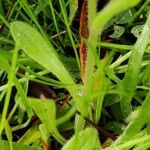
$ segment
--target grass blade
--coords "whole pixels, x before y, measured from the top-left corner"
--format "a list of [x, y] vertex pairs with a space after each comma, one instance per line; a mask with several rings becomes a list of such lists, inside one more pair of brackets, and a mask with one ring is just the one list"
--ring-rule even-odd
[[[113, 147], [115, 147], [121, 143], [124, 143], [125, 140], [126, 142], [132, 139], [140, 130], [144, 125], [150, 121], [150, 114], [146, 112], [149, 112], [150, 104], [150, 93], [149, 93], [143, 103], [139, 110], [137, 110], [138, 112], [137, 111], [133, 119], [129, 124], [123, 133], [120, 137], [112, 146]], [[146, 114], [148, 115], [145, 115]]]
[[[145, 24], [142, 32], [136, 43], [129, 59], [128, 65], [128, 69], [122, 82], [122, 83], [121, 87], [124, 92], [124, 96], [123, 94], [121, 103], [122, 111], [122, 115], [123, 113], [125, 118], [129, 113], [127, 110], [127, 109], [130, 110], [129, 107], [131, 106], [129, 106], [132, 99], [132, 97], [136, 88], [138, 82], [139, 74], [139, 73], [141, 66], [143, 55], [147, 45], [148, 45], [149, 41], [150, 33], [150, 13], [148, 17], [148, 18]], [[130, 86], [129, 84], [130, 82]]]

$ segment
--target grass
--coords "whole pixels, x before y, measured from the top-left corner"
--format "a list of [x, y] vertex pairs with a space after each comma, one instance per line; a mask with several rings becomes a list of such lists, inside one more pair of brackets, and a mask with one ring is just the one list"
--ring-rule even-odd
[[33, 149], [74, 150], [82, 149], [95, 150], [101, 149], [114, 150], [128, 150], [132, 149], [137, 150], [146, 150], [150, 148], [150, 118], [149, 114], [150, 100], [150, 79], [149, 75], [150, 71], [150, 63], [149, 59], [150, 55], [149, 47], [150, 27], [149, 0], [142, 1], [138, 0], [112, 0], [108, 2], [104, 1], [88, 0], [83, 3], [79, 0], [68, 0], [63, 1], [59, 0], [54, 1], [50, 0], [26, 1], [22, 0], [14, 1], [9, 0], [5, 1], [0, 0], [0, 106], [0, 146], [3, 149]]

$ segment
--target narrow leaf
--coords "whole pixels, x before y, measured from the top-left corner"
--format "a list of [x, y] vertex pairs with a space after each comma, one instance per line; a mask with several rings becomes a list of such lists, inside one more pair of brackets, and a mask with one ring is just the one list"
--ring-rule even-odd
[[[122, 83], [121, 86], [123, 87], [121, 87], [124, 92], [124, 95], [122, 97], [121, 106], [122, 110], [122, 114], [124, 114], [124, 117], [128, 117], [127, 116], [130, 112], [129, 106], [132, 99], [132, 97], [136, 88], [138, 82], [139, 74], [139, 73], [141, 66], [143, 55], [147, 45], [148, 45], [150, 36], [150, 13], [148, 17], [148, 18], [144, 26], [141, 34], [136, 43], [129, 59], [128, 65], [128, 69], [126, 73]], [[128, 109], [129, 111], [126, 110]]]
[[[14, 80], [15, 81], [13, 81], [17, 89], [19, 94], [20, 94], [22, 102], [23, 103], [25, 108], [26, 108], [26, 110], [28, 113], [30, 117], [31, 117], [33, 113], [32, 112], [31, 108], [27, 100], [27, 98], [24, 91], [23, 90], [21, 85], [17, 79], [15, 75]], [[8, 61], [5, 57], [4, 58], [2, 54], [0, 54], [0, 67], [3, 71], [4, 69], [9, 75], [10, 69], [11, 71], [11, 66], [10, 66]]]
[[39, 130], [39, 123], [38, 123], [34, 125], [32, 125], [32, 127], [26, 132], [25, 133], [19, 140], [18, 143], [25, 144], [25, 145], [29, 145], [41, 138], [41, 134]]
[[78, 8], [78, 0], [71, 0], [70, 3], [70, 7], [69, 5], [70, 9], [69, 18], [69, 22], [73, 22], [72, 21]]
[[150, 121], [150, 113], [146, 113], [149, 112], [150, 104], [150, 93], [149, 93], [143, 103], [139, 110], [135, 113], [133, 119], [132, 119], [127, 127], [123, 133], [118, 139], [112, 147], [117, 145], [125, 141], [127, 142], [127, 141], [132, 139], [140, 130], [140, 128], [141, 130], [143, 126]]

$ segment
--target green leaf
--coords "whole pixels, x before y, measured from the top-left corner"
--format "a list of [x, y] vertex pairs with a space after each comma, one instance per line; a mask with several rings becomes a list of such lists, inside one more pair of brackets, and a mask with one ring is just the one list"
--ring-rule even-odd
[[79, 89], [77, 85], [75, 83], [72, 77], [69, 73], [67, 69], [65, 68], [63, 64], [60, 60], [58, 56], [50, 42], [45, 39], [44, 38], [38, 31], [27, 24], [22, 22], [17, 21], [12, 23], [11, 22], [10, 29], [11, 33], [16, 42], [17, 45], [22, 49], [34, 60], [49, 71], [53, 73], [59, 80], [63, 82], [63, 83], [71, 94], [75, 100], [77, 100], [79, 96], [78, 97], [77, 93]]
[[63, 82], [70, 85], [74, 84], [74, 82], [71, 76], [59, 59], [53, 47], [49, 41], [49, 44], [45, 38], [36, 30], [27, 24], [22, 22], [17, 21], [12, 23], [11, 22], [10, 29], [11, 33], [17, 45], [22, 49], [33, 59], [41, 65], [50, 71]]
[[47, 128], [48, 132], [53, 134], [53, 135], [60, 143], [64, 144], [66, 142], [65, 140], [59, 133], [56, 126], [56, 109], [55, 102], [53, 100], [47, 99], [49, 100], [45, 99], [41, 99], [29, 98], [29, 99], [31, 106], [35, 112], [38, 117], [39, 117], [41, 121], [45, 126]]
[[[127, 72], [126, 73], [124, 78], [121, 84], [120, 89], [121, 89], [125, 92], [124, 93], [121, 97], [122, 100], [121, 101], [122, 113], [126, 118], [129, 114], [131, 109], [130, 108], [130, 103], [131, 101], [135, 90], [138, 82], [140, 69], [141, 67], [142, 60], [144, 53], [145, 50], [147, 45], [148, 45], [150, 36], [150, 13], [149, 15], [141, 33], [141, 34], [138, 39], [136, 43], [135, 44], [134, 48], [129, 59]], [[130, 86], [129, 84], [130, 82]]]
[[123, 27], [115, 25], [114, 28], [114, 33], [108, 37], [110, 37], [116, 39], [117, 39], [122, 36], [125, 30]]
[[144, 69], [142, 73], [143, 73], [141, 79], [143, 84], [150, 87], [150, 64], [148, 64], [145, 69]]
[[[118, 139], [115, 144], [115, 146], [125, 141], [127, 142], [128, 141], [132, 139], [140, 130], [144, 125], [150, 121], [150, 113], [146, 113], [149, 112], [150, 104], [150, 93], [149, 93], [144, 101], [142, 105], [139, 109], [140, 110], [136, 110], [136, 112], [134, 112], [133, 111], [132, 118], [129, 124], [123, 133]], [[113, 144], [112, 146], [114, 146]]]
[[136, 25], [138, 26], [134, 26], [131, 30], [131, 33], [136, 37], [138, 38], [139, 37], [141, 32], [143, 28], [143, 25]]
[[13, 146], [12, 145], [12, 133], [11, 128], [7, 120], [6, 119], [5, 128], [6, 134], [9, 142], [10, 148], [11, 150]]
[[[30, 117], [31, 117], [33, 113], [32, 112], [30, 105], [28, 103], [27, 98], [24, 91], [23, 92], [22, 86], [17, 79], [15, 75], [14, 80], [15, 81], [13, 81], [16, 87], [21, 98], [22, 104], [23, 102], [25, 109], [26, 107], [26, 110], [28, 113]], [[9, 75], [11, 68], [11, 66], [10, 66], [8, 61], [5, 57], [4, 58], [2, 54], [0, 54], [0, 69], [5, 70]]]
[[150, 147], [150, 141], [148, 141], [146, 142], [140, 143], [135, 146], [133, 150], [148, 150]]
[[86, 129], [79, 132], [79, 134], [74, 135], [64, 146], [62, 149], [63, 150], [82, 150], [80, 149], [85, 150], [100, 150], [101, 148], [100, 149], [100, 144], [97, 131], [93, 128], [86, 128]]
[[46, 100], [42, 99], [42, 100], [39, 99], [29, 98], [29, 99], [31, 106], [35, 112], [42, 122], [42, 123], [46, 125], [47, 129], [50, 131], [54, 128], [56, 127], [55, 117], [56, 113], [55, 102], [52, 100], [47, 99], [49, 100], [44, 99]]
[[127, 10], [123, 11], [117, 15], [116, 14], [115, 21], [117, 24], [123, 24], [128, 23], [130, 19], [131, 19], [135, 12], [131, 9], [129, 10]]
[[21, 143], [27, 145], [31, 144], [41, 138], [41, 134], [39, 130], [39, 123], [38, 123], [34, 125], [32, 125], [32, 127], [19, 139], [18, 143]]
[[105, 126], [105, 128], [109, 130], [114, 132], [116, 134], [120, 134], [124, 131], [122, 130], [126, 127], [124, 125], [118, 122], [114, 121], [112, 121], [108, 122]]
[[[98, 12], [98, 13], [93, 22], [92, 23], [92, 28], [91, 32], [92, 30], [95, 31], [102, 30], [102, 29], [107, 22], [115, 15], [120, 12], [126, 9], [130, 8], [134, 6], [140, 2], [140, 0], [131, 0], [133, 1], [127, 0], [121, 0], [123, 1], [117, 0], [112, 0], [104, 7], [105, 8], [101, 10], [103, 11]], [[99, 33], [94, 33], [96, 32], [92, 33], [97, 35]]]
[[73, 22], [72, 21], [78, 8], [78, 0], [71, 0], [70, 3], [70, 9], [69, 18], [69, 22]]
[[40, 132], [42, 136], [42, 140], [46, 143], [48, 143], [48, 138], [49, 140], [50, 133], [47, 132], [47, 128], [46, 128], [45, 124], [41, 124], [39, 127]]
[[[12, 145], [13, 149], [16, 150], [21, 150], [19, 149], [24, 150], [42, 150], [40, 148], [36, 147], [34, 147], [30, 146], [17, 143], [13, 142]], [[9, 142], [8, 141], [0, 140], [0, 149], [3, 150], [9, 150], [10, 149], [9, 144]]]

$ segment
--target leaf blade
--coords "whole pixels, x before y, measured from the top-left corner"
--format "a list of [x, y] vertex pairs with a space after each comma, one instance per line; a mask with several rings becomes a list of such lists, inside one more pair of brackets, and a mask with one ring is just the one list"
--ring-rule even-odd
[[74, 84], [74, 82], [71, 76], [60, 61], [52, 45], [45, 40], [40, 33], [33, 28], [27, 24], [20, 21], [16, 21], [11, 23], [10, 28], [11, 33], [16, 43], [17, 44], [21, 47], [20, 48], [24, 50], [30, 57], [50, 71], [55, 75], [63, 82], [69, 84]]

